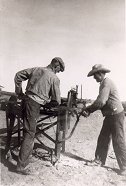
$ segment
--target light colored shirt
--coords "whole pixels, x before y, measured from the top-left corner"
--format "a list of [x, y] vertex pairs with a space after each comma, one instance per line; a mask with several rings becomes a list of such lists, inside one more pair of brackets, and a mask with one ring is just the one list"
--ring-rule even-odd
[[117, 88], [116, 87], [112, 80], [108, 79], [110, 78], [105, 78], [100, 84], [99, 90], [99, 94], [97, 98], [94, 102], [90, 107], [89, 110], [92, 112], [96, 111], [94, 110], [99, 110], [99, 109], [101, 110], [103, 115], [105, 116], [108, 115], [112, 115], [122, 112], [124, 110], [118, 94]]
[[28, 80], [28, 82], [26, 88], [26, 95], [30, 97], [40, 104], [45, 104], [51, 100], [55, 100], [56, 101], [60, 104], [61, 103], [60, 90], [60, 81], [59, 79], [49, 66], [47, 67], [40, 67], [30, 68], [17, 72], [15, 76], [15, 91], [18, 95], [19, 94], [22, 92], [22, 81]]

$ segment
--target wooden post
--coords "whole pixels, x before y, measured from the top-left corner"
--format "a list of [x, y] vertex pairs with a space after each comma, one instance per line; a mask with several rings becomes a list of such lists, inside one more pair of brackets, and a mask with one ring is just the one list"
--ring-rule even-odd
[[55, 149], [55, 155], [57, 158], [58, 160], [60, 158], [60, 154], [62, 145], [62, 142], [59, 141], [62, 141], [62, 137], [63, 135], [61, 129], [61, 120], [60, 122], [61, 119], [60, 112], [57, 117], [57, 122], [56, 135]]

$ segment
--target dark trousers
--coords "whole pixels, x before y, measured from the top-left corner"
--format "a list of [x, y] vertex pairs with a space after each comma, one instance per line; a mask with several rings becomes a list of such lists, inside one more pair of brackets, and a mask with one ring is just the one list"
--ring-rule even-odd
[[36, 102], [30, 98], [28, 97], [26, 97], [24, 101], [24, 107], [25, 105], [24, 112], [24, 138], [22, 142], [19, 154], [17, 166], [20, 168], [24, 168], [26, 167], [28, 163], [29, 157], [32, 153], [34, 143], [34, 139], [36, 131], [37, 120], [39, 116], [40, 110], [40, 105]]
[[125, 136], [124, 123], [125, 117], [124, 112], [122, 112], [116, 115], [106, 116], [103, 122], [103, 125], [100, 134], [98, 138], [96, 150], [95, 154], [95, 158], [101, 161], [104, 165], [107, 157], [107, 155], [108, 151], [111, 139], [112, 139], [113, 148], [115, 153], [116, 157], [119, 167], [121, 170], [125, 170], [126, 168], [126, 145]]

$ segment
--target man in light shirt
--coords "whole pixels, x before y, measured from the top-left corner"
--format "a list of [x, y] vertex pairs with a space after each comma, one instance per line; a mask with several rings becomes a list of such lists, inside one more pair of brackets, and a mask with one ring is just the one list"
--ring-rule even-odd
[[27, 166], [29, 162], [29, 158], [32, 153], [34, 141], [34, 139], [36, 131], [37, 120], [39, 116], [40, 110], [41, 105], [52, 104], [58, 105], [61, 103], [60, 88], [60, 81], [56, 74], [56, 73], [63, 72], [65, 69], [65, 65], [63, 61], [60, 57], [55, 57], [47, 67], [37, 67], [25, 69], [18, 72], [16, 74], [14, 79], [15, 83], [15, 91], [16, 93], [19, 98], [23, 96], [22, 87], [22, 82], [28, 80], [26, 88], [25, 96], [24, 101], [25, 105], [24, 120], [24, 139], [21, 145], [17, 165], [17, 172], [23, 174], [27, 175], [28, 174], [35, 174], [30, 172], [30, 169], [27, 169], [26, 165]]
[[110, 73], [110, 70], [104, 67], [100, 64], [97, 64], [92, 67], [92, 70], [88, 73], [88, 77], [93, 76], [96, 81], [101, 84], [100, 85], [99, 90], [99, 94], [96, 100], [91, 105], [87, 107], [86, 112], [87, 115], [97, 110], [101, 110], [102, 113], [105, 118], [104, 119], [102, 128], [100, 134], [98, 138], [97, 145], [95, 153], [95, 159], [91, 162], [92, 166], [93, 164], [98, 165], [105, 165], [106, 160], [109, 147], [111, 139], [112, 139], [113, 148], [115, 153], [116, 158], [120, 169], [120, 174], [122, 175], [126, 175], [126, 144], [125, 139], [124, 122], [125, 118], [124, 109], [121, 102], [119, 98], [117, 89], [113, 82], [109, 78], [105, 77], [106, 73]]

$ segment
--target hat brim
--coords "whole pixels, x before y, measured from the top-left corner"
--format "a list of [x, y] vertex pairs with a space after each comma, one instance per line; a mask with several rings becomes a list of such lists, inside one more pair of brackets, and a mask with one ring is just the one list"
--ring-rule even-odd
[[111, 71], [109, 69], [103, 68], [102, 69], [98, 69], [100, 70], [96, 69], [92, 70], [88, 73], [87, 77], [93, 76], [95, 73], [100, 72], [109, 73]]

